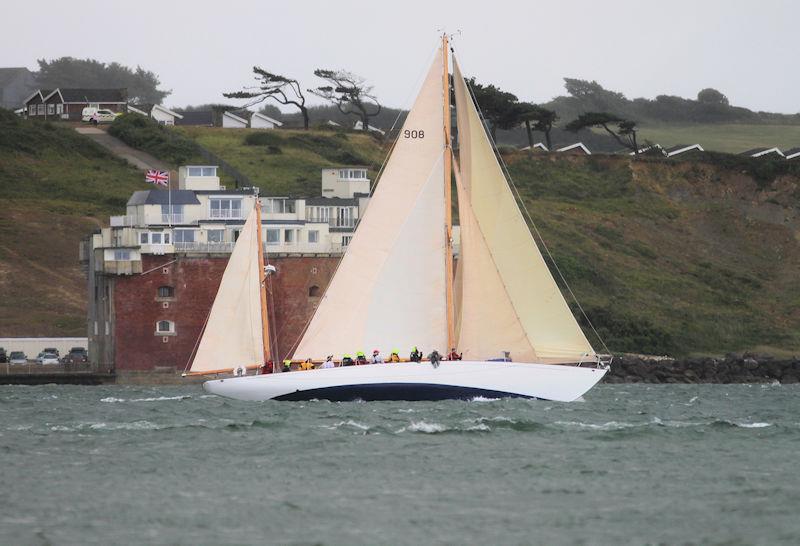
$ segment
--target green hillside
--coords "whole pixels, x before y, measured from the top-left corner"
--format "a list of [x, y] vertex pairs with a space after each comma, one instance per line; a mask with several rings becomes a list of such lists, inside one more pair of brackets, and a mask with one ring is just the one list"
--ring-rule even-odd
[[[514, 180], [567, 281], [612, 350], [661, 354], [720, 353], [736, 351], [800, 352], [800, 195], [800, 164], [754, 160], [721, 154], [706, 154], [702, 160], [680, 161], [620, 156], [579, 156], [511, 154], [505, 156]], [[119, 211], [128, 195], [139, 186], [139, 174], [91, 147], [76, 155], [69, 146], [89, 146], [70, 131], [18, 124], [13, 131], [24, 135], [31, 131], [49, 147], [45, 153], [8, 148], [22, 139], [11, 137], [0, 146], [0, 192], [13, 201], [14, 217], [3, 217], [0, 234], [3, 272], [12, 266], [15, 278], [30, 270], [69, 271], [71, 283], [61, 288], [42, 272], [41, 282], [14, 279], [13, 293], [38, 292], [3, 303], [0, 328], [12, 323], [20, 335], [48, 323], [53, 334], [81, 331], [83, 286], [76, 262], [78, 238], [100, 218]], [[333, 165], [368, 165], [373, 178], [388, 147], [361, 133], [324, 131], [249, 131], [203, 128], [161, 129], [163, 138], [193, 139], [246, 175], [266, 193], [274, 195], [319, 195], [320, 168]], [[57, 308], [67, 299], [75, 303], [52, 316], [45, 313], [48, 308]], [[49, 222], [40, 221], [39, 209], [47, 209]], [[65, 236], [50, 228], [58, 220]], [[150, 152], [159, 152], [151, 139]], [[55, 317], [70, 317], [65, 323]]]
[[699, 143], [704, 149], [722, 152], [739, 153], [756, 147], [778, 147], [783, 150], [800, 146], [800, 125], [738, 124], [643, 124], [640, 129], [640, 141], [648, 140], [666, 147], [679, 144], [692, 144]]
[[0, 220], [0, 336], [86, 336], [86, 280], [78, 262], [79, 240], [108, 219], [108, 215], [121, 213], [130, 194], [143, 186], [141, 174], [70, 128], [56, 124], [22, 120], [0, 108], [0, 196], [5, 207]]

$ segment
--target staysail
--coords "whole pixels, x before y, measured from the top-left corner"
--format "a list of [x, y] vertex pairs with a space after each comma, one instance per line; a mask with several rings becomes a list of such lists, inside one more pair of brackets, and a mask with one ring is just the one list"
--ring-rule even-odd
[[457, 187], [462, 230], [461, 239], [462, 254], [459, 258], [458, 269], [464, 268], [457, 279], [460, 292], [458, 299], [459, 348], [464, 349], [464, 356], [475, 359], [496, 358], [500, 351], [509, 351], [514, 360], [531, 360], [547, 363], [565, 363], [593, 359], [595, 353], [576, 321], [552, 276], [528, 228], [499, 164], [457, 63], [454, 57], [453, 72], [459, 140], [460, 180]]
[[323, 359], [330, 354], [340, 357], [344, 354], [377, 348], [386, 353], [395, 347], [405, 352], [413, 346], [443, 351], [447, 349], [447, 328], [445, 268], [444, 203], [443, 69], [441, 48], [400, 131], [399, 137], [368, 207], [338, 268], [293, 356], [297, 359]]
[[203, 373], [222, 369], [230, 370], [240, 367], [252, 367], [263, 363], [263, 337], [260, 299], [261, 295], [258, 253], [258, 214], [254, 207], [248, 216], [226, 267], [204, 331], [190, 369], [192, 373]]

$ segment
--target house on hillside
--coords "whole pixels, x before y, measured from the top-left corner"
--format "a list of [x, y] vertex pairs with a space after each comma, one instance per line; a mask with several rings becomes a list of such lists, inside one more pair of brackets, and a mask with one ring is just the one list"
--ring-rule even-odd
[[181, 112], [181, 117], [175, 119], [174, 124], [178, 126], [189, 126], [214, 127], [214, 112], [210, 110], [205, 111], [187, 111]]
[[800, 159], [800, 147], [796, 147], [790, 149], [783, 152], [785, 157], [787, 160]]
[[168, 109], [160, 105], [146, 104], [130, 104], [127, 111], [152, 118], [160, 124], [174, 126], [177, 119], [182, 119], [183, 115]]
[[281, 121], [272, 118], [260, 112], [255, 112], [257, 113], [253, 113], [250, 119], [250, 127], [256, 129], [274, 129], [283, 125]]
[[770, 148], [763, 147], [759, 148], [755, 148], [741, 153], [740, 155], [742, 155], [755, 158], [767, 156], [778, 156], [782, 158], [784, 157], [784, 155], [779, 148], [775, 147]]
[[[369, 125], [367, 127], [370, 132], [374, 132], [380, 134], [380, 135], [385, 136], [386, 132], [376, 127]], [[354, 125], [354, 129], [358, 131], [364, 130], [363, 129], [363, 125], [362, 121], [358, 120]]]
[[32, 72], [24, 67], [10, 67], [8, 68], [0, 68], [0, 108], [12, 110], [17, 110], [23, 105], [25, 98], [30, 96], [32, 92], [36, 89], [36, 80]]
[[671, 157], [690, 152], [694, 151], [699, 152], [704, 152], [704, 150], [700, 144], [696, 144], [690, 145], [681, 144], [670, 147], [664, 150], [664, 152], [667, 157]]
[[222, 127], [227, 128], [248, 128], [248, 120], [245, 118], [227, 111], [222, 114]]
[[527, 146], [519, 149], [522, 151], [533, 151], [534, 153], [539, 152], [549, 152], [549, 150], [545, 144], [541, 142], [533, 144], [533, 147]]
[[639, 149], [635, 152], [629, 152], [628, 155], [640, 155], [644, 154], [651, 155], [666, 155], [663, 148], [660, 144], [656, 143], [656, 144], [649, 145]]
[[591, 151], [581, 142], [578, 142], [573, 144], [561, 147], [555, 151], [575, 155], [591, 155]]
[[81, 121], [83, 109], [87, 107], [110, 110], [114, 112], [127, 112], [127, 89], [99, 89], [77, 88], [58, 88], [54, 90], [38, 89], [23, 102], [29, 118], [41, 119]]

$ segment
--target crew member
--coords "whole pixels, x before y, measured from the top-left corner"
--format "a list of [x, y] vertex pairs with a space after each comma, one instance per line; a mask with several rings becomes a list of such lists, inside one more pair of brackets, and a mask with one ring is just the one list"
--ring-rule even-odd
[[335, 365], [332, 359], [333, 359], [333, 355], [328, 355], [326, 359], [326, 361], [321, 364], [320, 368], [333, 368], [336, 366]]
[[415, 346], [413, 346], [410, 355], [410, 360], [413, 362], [420, 362], [422, 359], [422, 352]]
[[362, 351], [357, 351], [356, 354], [356, 365], [363, 365], [367, 364], [367, 360], [364, 352]]
[[283, 370], [284, 372], [288, 372], [291, 371], [291, 367], [292, 361], [289, 359], [283, 361]]
[[442, 358], [441, 357], [437, 350], [433, 350], [428, 356], [428, 358], [433, 366], [434, 368], [438, 368], [440, 362]]
[[316, 369], [313, 363], [310, 358], [308, 359], [307, 359], [300, 365], [300, 369], [304, 371]]
[[448, 356], [448, 360], [462, 360], [462, 357], [463, 353], [457, 353], [455, 348], [451, 348], [451, 352]]
[[391, 354], [389, 358], [389, 362], [395, 363], [399, 363], [400, 362], [399, 351], [398, 349], [394, 349]]
[[384, 358], [380, 355], [380, 351], [378, 349], [374, 349], [372, 354], [371, 363], [375, 364], [382, 363], [384, 362]]
[[274, 365], [272, 360], [268, 360], [266, 363], [261, 366], [261, 369], [260, 373], [263, 374], [267, 374], [272, 373], [272, 372]]
[[353, 357], [349, 354], [344, 354], [342, 360], [342, 366], [350, 366], [354, 365]]

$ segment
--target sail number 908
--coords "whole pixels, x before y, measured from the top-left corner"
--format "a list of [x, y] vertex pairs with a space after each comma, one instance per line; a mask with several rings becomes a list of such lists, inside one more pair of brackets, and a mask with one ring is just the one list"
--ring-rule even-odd
[[412, 130], [406, 129], [403, 134], [404, 138], [417, 139], [422, 139], [425, 137], [424, 130]]

